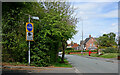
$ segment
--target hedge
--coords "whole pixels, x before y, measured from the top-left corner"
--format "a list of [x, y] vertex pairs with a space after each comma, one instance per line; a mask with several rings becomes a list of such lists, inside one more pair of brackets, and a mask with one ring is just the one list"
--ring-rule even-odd
[[118, 49], [116, 48], [110, 47], [108, 47], [104, 49], [103, 52], [106, 53], [117, 53], [118, 51]]
[[[65, 53], [67, 54], [71, 52], [81, 52], [81, 50], [73, 50], [67, 51], [66, 49]], [[97, 52], [97, 50], [91, 50], [91, 52]], [[85, 50], [82, 52], [89, 52], [89, 50]]]

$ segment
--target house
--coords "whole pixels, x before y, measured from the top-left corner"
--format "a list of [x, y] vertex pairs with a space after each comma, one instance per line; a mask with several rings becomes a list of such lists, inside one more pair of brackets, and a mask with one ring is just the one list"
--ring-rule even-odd
[[96, 50], [97, 49], [97, 45], [95, 45], [96, 38], [91, 37], [91, 36], [90, 34], [88, 39], [87, 37], [83, 42], [81, 40], [80, 45], [81, 48], [79, 49], [82, 49], [82, 44], [84, 49], [85, 50]]
[[72, 48], [71, 44], [69, 44], [68, 43], [67, 48]]
[[80, 50], [80, 48], [79, 44], [75, 43], [71, 44], [73, 43], [69, 44], [68, 44], [67, 48], [73, 48], [75, 50]]

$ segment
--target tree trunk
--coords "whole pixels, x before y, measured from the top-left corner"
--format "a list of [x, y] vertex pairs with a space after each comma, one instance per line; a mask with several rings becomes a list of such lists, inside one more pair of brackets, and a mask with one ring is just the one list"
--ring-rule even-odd
[[63, 50], [62, 55], [61, 63], [65, 63], [64, 60], [65, 53], [66, 45], [67, 43], [65, 39], [63, 42], [62, 40], [62, 46]]
[[62, 56], [61, 63], [64, 63], [64, 59], [65, 51], [65, 44], [66, 43], [62, 42], [62, 46], [63, 50]]

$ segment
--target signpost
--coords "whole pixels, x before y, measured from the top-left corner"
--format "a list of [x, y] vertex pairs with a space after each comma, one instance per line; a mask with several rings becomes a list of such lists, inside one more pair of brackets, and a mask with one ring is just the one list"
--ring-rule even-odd
[[[34, 27], [33, 23], [30, 23], [30, 14], [29, 16], [29, 22], [26, 23], [26, 41], [29, 41], [29, 46], [28, 57], [28, 61], [30, 67], [30, 41], [34, 41]], [[39, 17], [31, 17], [34, 19], [39, 20]], [[28, 15], [28, 14], [27, 13], [27, 15]]]
[[26, 23], [26, 41], [34, 41], [33, 38], [34, 40], [33, 35], [33, 29], [34, 31], [33, 23]]
[[29, 41], [29, 46], [28, 57], [28, 61], [30, 67], [30, 41], [34, 41], [33, 34], [34, 36], [33, 32], [34, 30], [33, 23], [30, 23], [30, 15], [29, 16], [29, 22], [27, 23], [26, 24], [26, 41]]

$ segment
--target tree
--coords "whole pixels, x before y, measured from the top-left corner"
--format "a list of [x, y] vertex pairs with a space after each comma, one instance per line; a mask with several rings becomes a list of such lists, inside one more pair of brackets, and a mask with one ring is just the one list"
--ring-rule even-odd
[[[62, 47], [64, 51], [66, 47], [66, 41], [72, 37], [76, 32], [75, 28], [76, 20], [76, 19], [70, 16], [72, 11], [70, 11], [70, 5], [67, 5], [67, 2], [27, 2], [14, 3], [16, 2], [13, 3], [3, 3], [3, 15], [2, 19], [3, 23], [2, 29], [3, 35], [3, 40], [1, 41], [5, 42], [3, 44], [3, 60], [6, 61], [11, 62], [9, 61], [16, 62], [22, 62], [27, 63], [28, 55], [27, 56], [28, 47], [28, 43], [25, 39], [25, 34], [26, 36], [25, 29], [25, 23], [28, 22], [28, 16], [25, 14], [28, 14], [33, 16], [37, 16], [41, 19], [39, 21], [33, 20], [30, 21], [33, 23], [34, 23], [34, 42], [31, 42], [31, 64], [37, 66], [48, 66], [53, 63], [56, 62], [58, 56], [59, 48]], [[7, 18], [6, 16], [7, 14]], [[19, 57], [18, 55], [19, 53]]]
[[96, 43], [99, 47], [99, 48], [112, 47], [116, 45], [117, 45], [115, 41], [115, 37], [116, 35], [112, 32], [108, 34], [103, 34], [103, 36], [101, 36], [98, 38], [97, 39]]
[[[77, 19], [71, 16], [72, 13], [73, 15], [74, 9], [72, 8], [70, 8], [70, 4], [66, 2], [55, 2], [57, 3], [51, 2], [47, 2], [43, 3], [47, 13], [48, 11], [50, 14], [50, 12], [54, 13], [57, 12], [58, 14], [56, 20], [57, 18], [59, 22], [60, 23], [56, 25], [57, 24], [55, 24], [57, 28], [59, 28], [59, 30], [57, 29], [56, 33], [57, 32], [61, 35], [58, 36], [60, 40], [59, 42], [61, 42], [61, 45], [63, 49], [62, 60], [63, 63], [64, 61], [64, 59], [65, 51], [67, 43], [66, 44], [67, 40], [70, 40], [68, 39], [72, 38], [72, 36], [76, 33], [75, 28], [75, 24], [77, 23]], [[55, 17], [55, 14], [54, 15]]]

